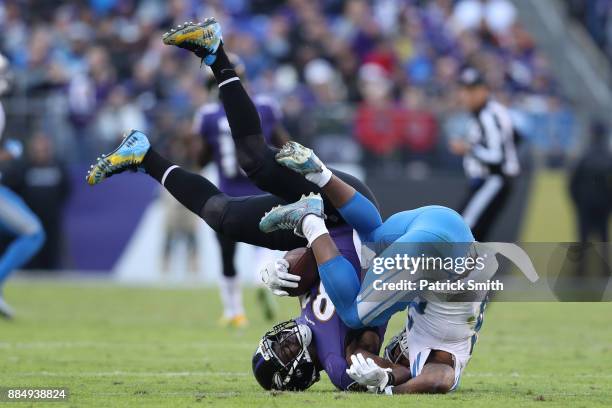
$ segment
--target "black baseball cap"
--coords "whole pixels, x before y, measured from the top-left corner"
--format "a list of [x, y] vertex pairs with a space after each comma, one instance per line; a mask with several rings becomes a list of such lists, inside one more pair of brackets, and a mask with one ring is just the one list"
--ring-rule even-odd
[[461, 86], [468, 87], [474, 87], [486, 84], [483, 74], [477, 69], [473, 67], [469, 66], [463, 68], [460, 73], [458, 82]]

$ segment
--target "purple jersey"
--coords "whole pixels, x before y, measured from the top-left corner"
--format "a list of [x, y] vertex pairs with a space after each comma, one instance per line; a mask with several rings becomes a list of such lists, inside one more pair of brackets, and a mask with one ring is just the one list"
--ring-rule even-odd
[[[308, 295], [301, 300], [302, 310], [300, 317], [295, 320], [299, 323], [308, 325], [312, 332], [318, 358], [331, 381], [338, 388], [345, 391], [354, 381], [345, 373], [348, 366], [346, 361], [345, 350], [349, 328], [345, 325], [337, 314], [333, 305], [326, 293], [323, 284], [320, 282], [313, 287]], [[360, 244], [355, 240], [352, 229], [349, 225], [330, 229], [330, 234], [342, 256], [349, 260], [355, 269], [355, 273], [360, 275], [361, 268], [358, 253]], [[386, 328], [386, 324], [377, 328], [380, 337], [382, 345]]]
[[[255, 187], [240, 168], [236, 156], [236, 151], [230, 128], [223, 106], [219, 103], [206, 103], [197, 112], [194, 119], [193, 130], [202, 136], [207, 145], [212, 151], [212, 155], [219, 174], [219, 190], [231, 196], [242, 196], [262, 194], [260, 190]], [[263, 133], [266, 143], [270, 144], [273, 131], [281, 119], [280, 109], [272, 98], [262, 96], [254, 97], [254, 102], [261, 119]]]

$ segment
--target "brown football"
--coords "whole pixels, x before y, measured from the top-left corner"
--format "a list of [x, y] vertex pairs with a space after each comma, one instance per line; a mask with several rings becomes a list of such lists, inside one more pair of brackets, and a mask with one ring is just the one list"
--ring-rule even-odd
[[297, 288], [284, 288], [289, 294], [289, 296], [300, 296], [308, 292], [319, 280], [318, 268], [314, 254], [310, 248], [304, 247], [300, 248], [297, 248], [287, 252], [283, 258], [289, 262], [289, 273], [300, 276], [301, 278]]

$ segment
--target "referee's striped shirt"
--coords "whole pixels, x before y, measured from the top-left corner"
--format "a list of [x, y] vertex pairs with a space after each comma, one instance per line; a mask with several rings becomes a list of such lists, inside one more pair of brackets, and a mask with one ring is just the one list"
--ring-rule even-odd
[[508, 109], [494, 100], [490, 99], [481, 110], [474, 115], [474, 119], [469, 127], [467, 136], [472, 148], [464, 157], [464, 169], [469, 179], [484, 179], [491, 175], [500, 175], [508, 177], [516, 176], [521, 172], [514, 141], [514, 131]]
[[501, 209], [509, 191], [510, 178], [517, 176], [520, 172], [520, 165], [518, 160], [514, 138], [514, 131], [508, 109], [496, 101], [490, 99], [481, 110], [474, 114], [474, 119], [470, 125], [467, 136], [471, 149], [464, 157], [464, 166], [467, 177], [471, 180], [471, 191], [463, 206], [461, 214], [479, 241], [484, 238]]

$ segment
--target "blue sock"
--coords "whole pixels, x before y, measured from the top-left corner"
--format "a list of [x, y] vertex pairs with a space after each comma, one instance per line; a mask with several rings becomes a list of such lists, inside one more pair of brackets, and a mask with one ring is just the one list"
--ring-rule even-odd
[[45, 238], [44, 232], [41, 227], [36, 233], [17, 237], [8, 247], [0, 259], [0, 287], [12, 271], [21, 267], [29, 261], [32, 256], [36, 254], [44, 242]]
[[356, 298], [360, 291], [361, 285], [358, 275], [351, 263], [342, 256], [338, 256], [319, 266], [319, 274], [327, 293], [335, 307], [338, 314], [345, 324], [352, 328], [358, 328], [363, 327], [357, 312]]
[[373, 203], [360, 193], [356, 192], [352, 198], [342, 207], [338, 209], [338, 210], [346, 222], [354, 228], [362, 238], [365, 237], [382, 224], [382, 218], [376, 207]]

